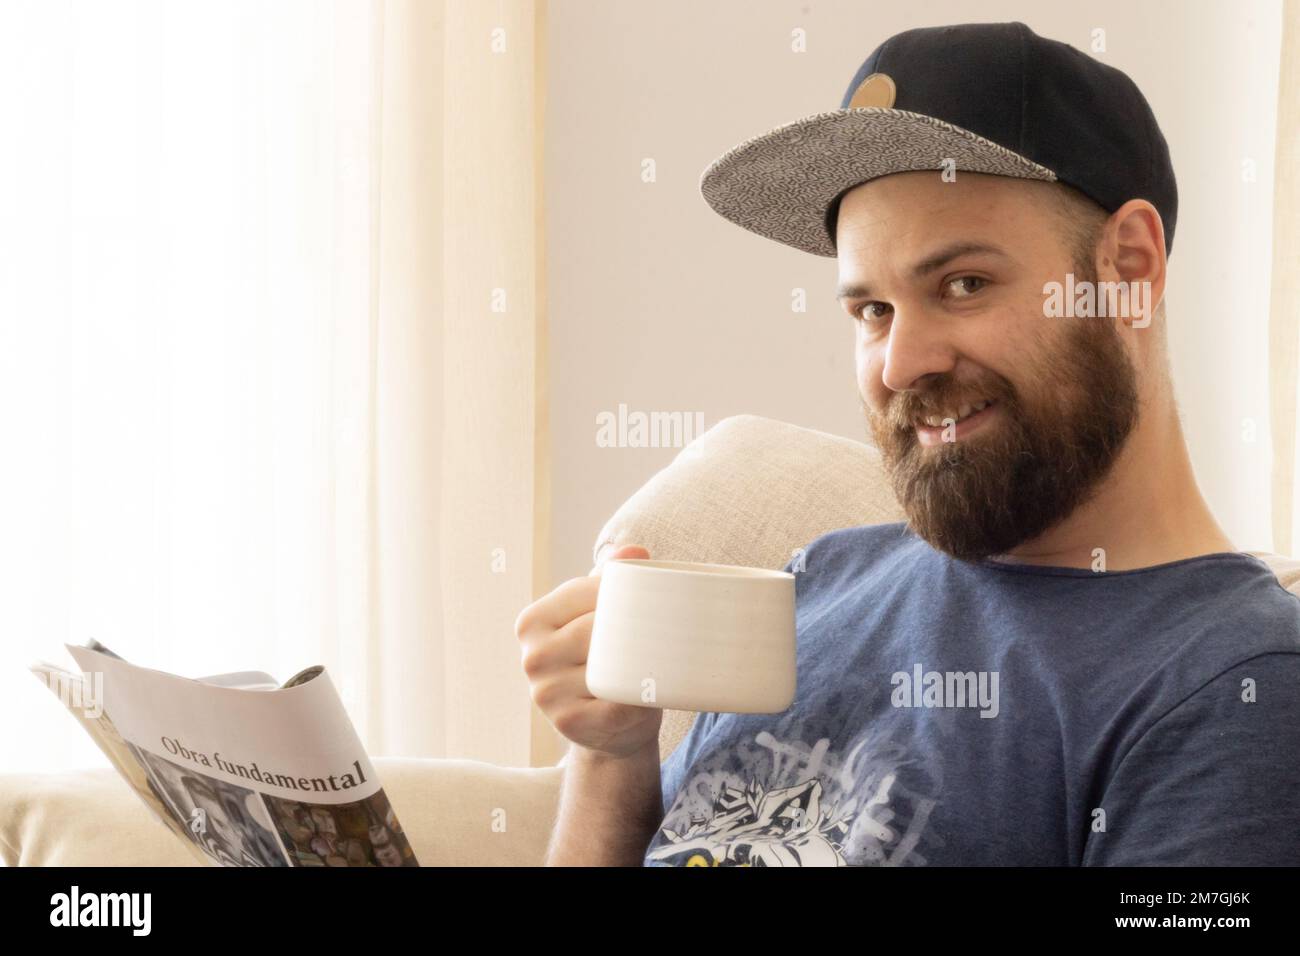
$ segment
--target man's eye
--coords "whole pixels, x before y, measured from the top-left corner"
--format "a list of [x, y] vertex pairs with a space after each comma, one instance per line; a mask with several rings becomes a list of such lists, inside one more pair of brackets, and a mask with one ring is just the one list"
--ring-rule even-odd
[[987, 284], [987, 280], [983, 278], [974, 276], [964, 276], [951, 280], [947, 285], [955, 297], [965, 297], [976, 293]]
[[875, 301], [865, 303], [855, 311], [855, 317], [861, 320], [869, 322], [882, 317], [889, 310], [889, 306], [885, 303]]

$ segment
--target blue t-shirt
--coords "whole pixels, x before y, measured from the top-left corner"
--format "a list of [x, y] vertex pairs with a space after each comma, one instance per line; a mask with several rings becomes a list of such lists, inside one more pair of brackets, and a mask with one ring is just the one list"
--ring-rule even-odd
[[931, 547], [900, 523], [833, 530], [808, 545], [796, 573], [797, 689], [794, 704], [781, 714], [702, 713], [662, 768], [665, 818], [646, 851], [645, 865], [1300, 865], [1300, 598], [1282, 588], [1269, 566], [1245, 553], [1208, 554], [1135, 570], [1109, 571], [956, 560]]

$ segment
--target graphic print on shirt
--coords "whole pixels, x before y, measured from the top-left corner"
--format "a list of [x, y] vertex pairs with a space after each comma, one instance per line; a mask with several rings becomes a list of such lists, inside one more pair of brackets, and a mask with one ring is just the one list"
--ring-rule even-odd
[[761, 866], [926, 865], [926, 846], [941, 846], [943, 841], [925, 828], [937, 800], [914, 792], [901, 784], [898, 771], [909, 764], [905, 753], [880, 731], [864, 730], [843, 755], [832, 751], [827, 736], [808, 746], [795, 728], [787, 734], [780, 726], [775, 733], [761, 729], [745, 743], [704, 756], [689, 769], [686, 780], [646, 856], [648, 861], [678, 866]]

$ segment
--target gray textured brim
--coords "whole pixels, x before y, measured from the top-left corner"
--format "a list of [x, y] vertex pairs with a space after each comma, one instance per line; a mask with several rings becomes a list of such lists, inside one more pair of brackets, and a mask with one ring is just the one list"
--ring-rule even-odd
[[700, 190], [707, 203], [724, 218], [754, 233], [820, 256], [835, 257], [834, 236], [827, 231], [825, 217], [832, 201], [848, 188], [885, 175], [904, 171], [941, 170], [946, 160], [952, 160], [959, 175], [962, 171], [1055, 182], [1055, 173], [1017, 153], [969, 131], [930, 116], [894, 109], [873, 107], [838, 110], [812, 115], [741, 143], [712, 163], [701, 176]]

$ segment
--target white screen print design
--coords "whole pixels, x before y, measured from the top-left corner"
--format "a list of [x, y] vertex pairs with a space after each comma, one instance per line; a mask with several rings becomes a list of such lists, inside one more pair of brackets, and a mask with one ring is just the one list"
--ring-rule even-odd
[[647, 860], [690, 866], [757, 866], [926, 865], [923, 842], [929, 817], [938, 800], [907, 789], [899, 780], [899, 769], [908, 763], [906, 754], [880, 731], [864, 730], [843, 757], [831, 750], [829, 737], [807, 745], [796, 731], [783, 740], [763, 729], [745, 743], [702, 757], [688, 772], [687, 782], [667, 814], [656, 841], [647, 854]]

